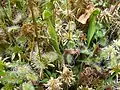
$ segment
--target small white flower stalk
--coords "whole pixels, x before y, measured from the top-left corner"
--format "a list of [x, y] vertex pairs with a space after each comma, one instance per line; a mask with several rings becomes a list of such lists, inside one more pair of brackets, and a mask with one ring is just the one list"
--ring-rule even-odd
[[75, 74], [74, 76], [72, 70], [69, 69], [71, 68], [67, 68], [64, 64], [63, 69], [63, 71], [59, 73], [62, 74], [58, 77], [61, 81], [65, 83], [69, 86], [71, 86], [72, 83], [75, 82], [75, 77], [74, 79]]
[[57, 77], [57, 79], [54, 79], [52, 76], [51, 79], [46, 83], [48, 84], [44, 84], [46, 85], [44, 86], [48, 88], [45, 90], [62, 90], [61, 86], [62, 84]]

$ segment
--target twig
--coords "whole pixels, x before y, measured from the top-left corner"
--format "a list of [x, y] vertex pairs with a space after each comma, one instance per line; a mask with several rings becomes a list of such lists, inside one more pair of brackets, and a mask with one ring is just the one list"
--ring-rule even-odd
[[33, 5], [32, 1], [34, 0], [28, 0], [28, 4], [32, 14], [33, 24], [35, 28], [35, 31], [37, 43], [39, 54], [41, 60], [41, 54], [39, 44], [39, 42], [37, 30], [37, 23], [36, 23], [34, 14], [33, 9]]
[[117, 8], [120, 3], [120, 0], [116, 3], [116, 4], [111, 13], [113, 16], [113, 14]]

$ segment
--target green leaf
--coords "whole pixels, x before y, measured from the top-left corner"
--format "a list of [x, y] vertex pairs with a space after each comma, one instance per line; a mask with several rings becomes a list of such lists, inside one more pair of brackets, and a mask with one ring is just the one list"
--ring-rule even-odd
[[39, 82], [44, 83], [48, 83], [46, 82], [50, 79], [46, 78], [41, 81]]
[[17, 45], [12, 48], [11, 49], [14, 53], [18, 53], [22, 52], [23, 48]]
[[0, 76], [5, 76], [7, 74], [2, 70], [0, 70]]
[[46, 10], [44, 10], [43, 13], [42, 17], [43, 15], [43, 19], [49, 19], [52, 15], [52, 13], [50, 11]]
[[22, 86], [22, 90], [35, 90], [34, 86], [30, 83], [23, 83]]
[[20, 1], [18, 0], [16, 2], [16, 6], [20, 9], [22, 10], [22, 6]]
[[52, 14], [50, 11], [46, 10], [44, 10], [43, 14], [43, 18], [44, 20], [45, 18], [48, 25], [48, 32], [51, 38], [51, 42], [54, 48], [57, 52], [58, 53], [60, 54], [60, 51], [58, 42], [57, 38], [57, 34], [54, 27], [53, 27], [52, 23], [50, 19], [50, 17]]
[[51, 76], [51, 72], [47, 70], [46, 69], [46, 73], [50, 76]]
[[4, 70], [5, 66], [4, 61], [3, 63], [0, 59], [0, 70]]
[[51, 77], [52, 77], [56, 78], [57, 74], [58, 73], [52, 73]]
[[51, 38], [51, 41], [53, 46], [57, 52], [58, 53], [60, 54], [60, 51], [58, 42], [57, 38], [57, 34], [49, 18], [48, 25], [48, 31]]
[[94, 11], [93, 12], [90, 17], [90, 20], [89, 24], [87, 37], [88, 45], [89, 46], [92, 39], [96, 31], [96, 19], [97, 15], [101, 12], [97, 9]]
[[5, 76], [6, 74], [4, 70], [5, 69], [5, 65], [3, 61], [0, 60], [0, 76]]

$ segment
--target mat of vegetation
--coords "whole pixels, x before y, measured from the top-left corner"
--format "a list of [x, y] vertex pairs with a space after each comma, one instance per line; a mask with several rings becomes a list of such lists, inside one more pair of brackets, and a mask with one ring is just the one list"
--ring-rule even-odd
[[120, 43], [120, 0], [0, 0], [0, 90], [120, 90]]

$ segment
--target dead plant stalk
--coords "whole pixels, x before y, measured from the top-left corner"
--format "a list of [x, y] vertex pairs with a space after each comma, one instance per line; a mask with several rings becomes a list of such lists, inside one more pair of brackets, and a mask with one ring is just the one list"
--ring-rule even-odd
[[36, 37], [38, 49], [40, 58], [41, 61], [41, 54], [39, 44], [38, 34], [37, 31], [38, 31], [37, 28], [37, 23], [36, 23], [34, 14], [33, 7], [33, 2], [32, 4], [33, 0], [28, 0], [28, 5], [30, 9], [31, 10], [33, 23], [35, 30]]

